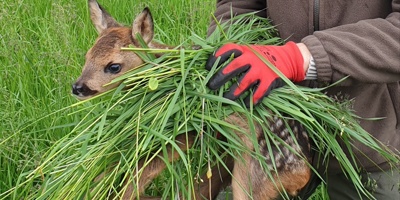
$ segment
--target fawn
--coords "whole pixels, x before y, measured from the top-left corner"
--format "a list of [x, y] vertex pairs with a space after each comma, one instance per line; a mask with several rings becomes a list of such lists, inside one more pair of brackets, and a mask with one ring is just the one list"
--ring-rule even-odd
[[[211, 181], [204, 181], [197, 186], [198, 190], [193, 195], [195, 199], [214, 199], [223, 188], [231, 184], [234, 199], [241, 200], [250, 198], [263, 200], [274, 199], [279, 196], [280, 192], [285, 191], [291, 195], [295, 195], [300, 189], [304, 187], [310, 178], [311, 172], [308, 163], [311, 157], [309, 140], [305, 129], [298, 123], [292, 120], [289, 124], [298, 142], [294, 142], [282, 119], [275, 117], [267, 122], [272, 132], [277, 134], [292, 150], [281, 144], [272, 148], [274, 157], [270, 157], [271, 153], [266, 149], [268, 140], [264, 136], [260, 125], [256, 127], [257, 140], [259, 145], [255, 147], [246, 134], [233, 131], [250, 151], [254, 151], [257, 147], [264, 157], [269, 169], [263, 169], [258, 160], [254, 159], [250, 154], [243, 155], [243, 160], [237, 161], [230, 157], [226, 158], [227, 169], [213, 167], [213, 174], [220, 174], [211, 177]], [[133, 52], [120, 50], [129, 45], [140, 46], [135, 36], [139, 33], [149, 48], [172, 48], [152, 41], [154, 33], [153, 19], [147, 7], [135, 18], [131, 28], [123, 26], [114, 19], [94, 0], [88, 0], [91, 19], [99, 35], [94, 45], [86, 54], [86, 61], [81, 75], [72, 86], [72, 93], [80, 100], [86, 99], [105, 92], [118, 86], [120, 82], [104, 86], [112, 80], [130, 70], [139, 66], [144, 62]], [[138, 185], [134, 188], [133, 183], [125, 182], [128, 186], [121, 199], [134, 199], [138, 196], [142, 199], [160, 199], [156, 197], [142, 197], [146, 186], [167, 167], [162, 159], [157, 157], [146, 167], [137, 181]], [[183, 151], [191, 148], [197, 136], [193, 131], [186, 135], [178, 135], [175, 139]], [[225, 120], [240, 127], [244, 130], [250, 130], [247, 124], [236, 114], [232, 114]], [[169, 163], [179, 159], [179, 155], [169, 147]], [[265, 170], [271, 171], [272, 177], [266, 174]], [[145, 162], [140, 161], [139, 168]], [[100, 174], [97, 179], [103, 178]], [[159, 157], [164, 156], [160, 153]]]

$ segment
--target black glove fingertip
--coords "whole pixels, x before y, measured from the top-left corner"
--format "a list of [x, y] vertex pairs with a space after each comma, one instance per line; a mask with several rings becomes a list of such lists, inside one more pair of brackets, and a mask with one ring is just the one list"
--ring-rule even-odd
[[252, 97], [252, 95], [248, 95], [244, 100], [245, 106], [248, 108], [250, 108], [250, 106], [253, 100], [254, 99], [250, 97]]
[[221, 87], [222, 85], [220, 80], [217, 76], [219, 75], [217, 74], [214, 75], [214, 76], [210, 78], [210, 79], [207, 83], [206, 85], [208, 85], [206, 86], [212, 90], [215, 90]]
[[210, 55], [207, 60], [205, 67], [206, 69], [210, 71], [214, 65], [217, 59], [218, 58], [213, 55], [215, 54], [211, 55]]
[[[220, 58], [219, 62], [217, 63], [217, 67], [218, 66], [227, 61], [232, 55], [233, 53], [233, 57], [236, 58], [241, 55], [242, 55], [242, 52], [240, 50], [236, 49], [232, 49], [224, 53], [219, 56]], [[215, 52], [214, 54], [210, 55], [207, 60], [205, 68], [210, 71], [215, 64], [215, 62], [219, 59], [217, 58], [219, 57], [215, 56]], [[218, 52], [218, 51], [219, 50], [215, 51]]]
[[248, 108], [250, 108], [250, 105], [253, 104], [253, 107], [257, 105], [261, 102], [262, 102], [262, 101], [265, 96], [261, 98], [256, 101], [255, 102], [253, 98], [252, 97], [251, 99], [252, 95], [247, 96], [244, 100], [245, 106]]
[[[272, 90], [283, 86], [285, 85], [285, 82], [280, 78], [276, 78], [270, 85], [266, 92], [264, 93], [263, 97], [254, 102], [253, 105], [257, 105], [262, 102], [262, 100], [270, 94]], [[250, 96], [248, 96], [245, 101], [246, 107], [250, 108]], [[253, 101], [255, 100], [253, 99], [252, 99]]]
[[285, 83], [282, 79], [278, 77], [278, 78], [275, 79], [270, 85], [267, 91], [265, 96], [268, 96], [271, 91], [271, 90], [281, 87], [285, 85]]
[[235, 95], [234, 92], [237, 87], [236, 85], [236, 88], [233, 89], [232, 87], [228, 90], [230, 91], [225, 92], [223, 96], [225, 98], [229, 99], [233, 101], [237, 99], [240, 95]]

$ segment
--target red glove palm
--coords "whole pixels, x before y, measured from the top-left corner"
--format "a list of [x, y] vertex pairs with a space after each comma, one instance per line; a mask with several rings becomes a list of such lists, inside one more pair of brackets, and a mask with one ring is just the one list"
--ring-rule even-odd
[[[250, 45], [226, 44], [217, 50], [215, 54], [210, 56], [206, 64], [206, 69], [210, 70], [216, 61], [218, 57], [222, 57], [217, 65], [220, 65], [228, 60], [231, 56], [233, 54], [234, 59], [212, 76], [208, 83], [208, 87], [211, 89], [217, 89], [234, 77], [243, 73], [238, 82], [233, 84], [228, 91], [223, 96], [229, 99], [235, 100], [246, 91], [255, 86], [256, 87], [253, 96], [253, 104], [258, 104], [263, 98], [269, 94], [271, 90], [283, 86], [284, 84], [283, 80], [266, 65], [252, 50], [252, 49], [256, 51], [270, 62], [289, 79], [295, 82], [298, 82], [304, 80], [305, 74], [303, 67], [304, 62], [303, 57], [297, 45], [293, 42], [289, 42], [282, 46], [258, 45]], [[250, 107], [250, 97], [248, 96], [245, 100], [246, 105]]]

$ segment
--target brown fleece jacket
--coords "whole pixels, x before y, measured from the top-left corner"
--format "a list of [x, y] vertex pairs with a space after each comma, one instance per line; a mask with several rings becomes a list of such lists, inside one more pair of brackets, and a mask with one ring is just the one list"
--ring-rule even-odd
[[[257, 15], [270, 18], [277, 27], [281, 37], [292, 41], [305, 43], [315, 60], [318, 78], [318, 84], [330, 84], [346, 76], [351, 77], [339, 85], [327, 90], [330, 95], [353, 100], [353, 108], [356, 114], [364, 118], [383, 118], [379, 120], [360, 120], [362, 127], [384, 144], [393, 149], [400, 150], [400, 0], [315, 0], [218, 0], [215, 15], [218, 19], [227, 20], [231, 15], [231, 9], [234, 15], [258, 11]], [[360, 164], [368, 171], [374, 171], [380, 168], [388, 169], [389, 167], [386, 161], [370, 148], [356, 143], [355, 152]], [[337, 173], [341, 168], [336, 161], [332, 160], [329, 165], [329, 172]], [[209, 34], [214, 28], [216, 23], [211, 23]], [[370, 158], [366, 159], [364, 155]]]

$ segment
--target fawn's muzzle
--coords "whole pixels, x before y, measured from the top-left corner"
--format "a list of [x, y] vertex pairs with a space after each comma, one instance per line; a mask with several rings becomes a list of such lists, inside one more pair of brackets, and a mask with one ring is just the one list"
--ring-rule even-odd
[[72, 93], [75, 95], [79, 97], [85, 97], [93, 95], [97, 93], [97, 91], [96, 90], [92, 90], [84, 83], [80, 83], [78, 82], [72, 85]]

